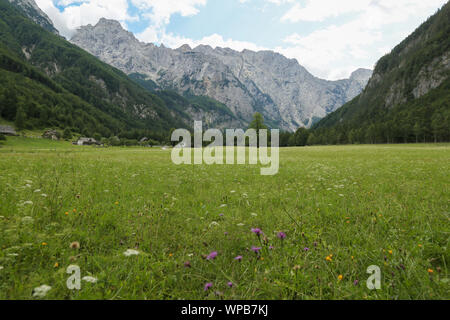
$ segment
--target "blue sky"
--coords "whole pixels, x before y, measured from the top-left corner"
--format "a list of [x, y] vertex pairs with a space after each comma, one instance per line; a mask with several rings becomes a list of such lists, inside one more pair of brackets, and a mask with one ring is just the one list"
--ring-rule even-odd
[[333, 79], [347, 78], [358, 67], [371, 68], [382, 55], [387, 53], [446, 2], [442, 0], [312, 0], [36, 0], [37, 4], [48, 14], [62, 34], [69, 39], [78, 26], [89, 24], [96, 24], [101, 17], [118, 20], [141, 41], [154, 43], [176, 48], [186, 43], [193, 47], [202, 44], [230, 48], [240, 51], [244, 49], [257, 50], [273, 50], [281, 53], [290, 58], [295, 58], [313, 74], [322, 78]]

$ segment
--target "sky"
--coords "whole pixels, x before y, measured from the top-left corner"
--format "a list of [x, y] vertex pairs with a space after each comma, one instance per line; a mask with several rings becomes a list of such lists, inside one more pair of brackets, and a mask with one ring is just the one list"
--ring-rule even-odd
[[61, 34], [69, 39], [78, 27], [89, 24], [95, 25], [101, 17], [120, 21], [123, 27], [134, 34], [140, 41], [150, 42], [172, 48], [177, 48], [184, 44], [188, 44], [192, 47], [202, 44], [214, 47], [226, 47], [240, 51], [244, 49], [255, 50], [272, 50], [280, 53], [289, 58], [294, 58], [314, 75], [325, 79], [334, 80], [348, 78], [353, 70], [360, 68], [373, 68], [377, 60], [393, 48], [411, 33], [423, 22], [447, 2], [447, 0], [193, 0], [35, 0], [39, 7], [50, 17]]

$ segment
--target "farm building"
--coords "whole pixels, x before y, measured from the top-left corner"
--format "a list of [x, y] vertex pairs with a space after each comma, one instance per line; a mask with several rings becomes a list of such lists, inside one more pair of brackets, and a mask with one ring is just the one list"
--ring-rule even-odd
[[0, 134], [12, 136], [16, 136], [18, 135], [13, 127], [4, 125], [0, 125]]
[[98, 145], [102, 144], [93, 138], [80, 138], [76, 143], [77, 145], [81, 146]]

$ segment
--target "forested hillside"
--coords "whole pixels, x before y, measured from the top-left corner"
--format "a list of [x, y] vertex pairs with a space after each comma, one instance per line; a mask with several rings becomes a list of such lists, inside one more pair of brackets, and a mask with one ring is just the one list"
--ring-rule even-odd
[[426, 142], [450, 141], [450, 4], [448, 3], [406, 39], [388, 54], [379, 60], [372, 77], [363, 93], [345, 105], [316, 124], [309, 139], [311, 144], [372, 143]]
[[0, 0], [0, 116], [8, 121], [15, 121], [19, 115], [18, 125], [28, 129], [50, 127], [69, 128], [73, 131], [92, 136], [95, 132], [105, 137], [120, 134], [137, 138], [145, 133], [147, 136], [162, 137], [172, 128], [190, 125], [190, 118], [175, 108], [170, 109], [162, 99], [146, 90], [131, 80], [122, 72], [106, 64], [72, 44], [42, 28], [24, 16], [24, 14], [5, 0]]

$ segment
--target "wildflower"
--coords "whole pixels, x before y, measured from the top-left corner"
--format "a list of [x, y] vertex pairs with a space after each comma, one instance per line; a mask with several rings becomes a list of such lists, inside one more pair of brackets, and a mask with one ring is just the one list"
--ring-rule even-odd
[[228, 282], [227, 285], [230, 289], [231, 288], [233, 287], [233, 283], [232, 282]]
[[251, 213], [251, 216], [255, 217], [259, 216], [255, 213]]
[[33, 202], [31, 201], [26, 201], [22, 203], [25, 205], [33, 205]]
[[359, 284], [359, 280], [356, 279], [353, 283], [355, 287], [356, 286]]
[[262, 230], [258, 228], [253, 228], [250, 230], [258, 236], [261, 236], [262, 234]]
[[4, 269], [4, 267], [2, 266], [0, 266], [0, 271]]
[[42, 246], [47, 246], [49, 244], [45, 242], [44, 243], [43, 241]]
[[418, 244], [418, 247], [421, 248], [423, 247], [422, 244]]
[[305, 247], [304, 250], [306, 252], [308, 252], [310, 249], [307, 247]]
[[34, 193], [40, 193], [41, 191], [41, 189], [38, 189], [34, 190]]
[[133, 249], [129, 249], [127, 250], [123, 253], [123, 254], [128, 257], [129, 256], [139, 255], [141, 253], [138, 251]]
[[219, 223], [215, 222], [217, 221], [212, 221], [214, 222], [211, 222], [209, 226], [210, 228], [215, 226], [219, 226]]
[[173, 253], [169, 253], [169, 257], [173, 257]]
[[296, 271], [300, 270], [302, 268], [298, 265], [297, 265], [293, 267], [293, 270]]
[[190, 261], [186, 261], [184, 264], [184, 267], [187, 268], [191, 268], [191, 262]]
[[332, 256], [330, 255], [325, 258], [327, 260], [325, 261], [331, 262], [332, 260]]
[[31, 224], [35, 221], [34, 220], [33, 218], [29, 216], [26, 216], [21, 219], [22, 223], [27, 224]]
[[41, 196], [45, 198], [49, 196], [46, 194], [41, 194]]
[[70, 248], [73, 249], [79, 249], [80, 247], [80, 243], [78, 242], [73, 242], [70, 244]]
[[82, 280], [90, 283], [95, 283], [99, 280], [97, 278], [89, 276], [86, 276], [82, 278]]
[[245, 225], [242, 223], [237, 224], [238, 227], [241, 227]]
[[387, 252], [392, 255], [394, 253], [392, 252], [394, 251], [390, 250]]
[[224, 235], [227, 236], [230, 234], [228, 232], [224, 232]]
[[260, 247], [256, 247], [254, 246], [250, 249], [257, 254], [263, 249]]
[[343, 279], [343, 275], [339, 275], [338, 278], [339, 282], [340, 281]]
[[427, 270], [429, 274], [433, 274], [434, 272], [434, 270], [433, 269], [429, 269]]
[[65, 215], [68, 216], [69, 214], [69, 212], [65, 212]]
[[213, 252], [212, 252], [205, 258], [208, 260], [213, 260], [217, 257], [218, 253], [215, 251]]
[[274, 246], [269, 246], [269, 250], [273, 250], [274, 248]]
[[57, 261], [54, 265], [54, 268], [58, 268], [59, 267], [59, 263]]
[[33, 290], [33, 297], [41, 298], [45, 297], [49, 290], [50, 291], [52, 288], [50, 286], [46, 285], [41, 285], [43, 286], [38, 287]]
[[213, 285], [212, 283], [206, 283], [204, 287], [204, 291], [208, 291]]
[[243, 257], [242, 256], [238, 256], [233, 259], [240, 262], [241, 260], [242, 262]]
[[75, 214], [77, 211], [77, 209], [74, 208], [73, 211]]
[[118, 205], [120, 203], [117, 201], [113, 204]]
[[277, 236], [279, 239], [283, 240], [288, 236], [283, 232], [279, 232]]

